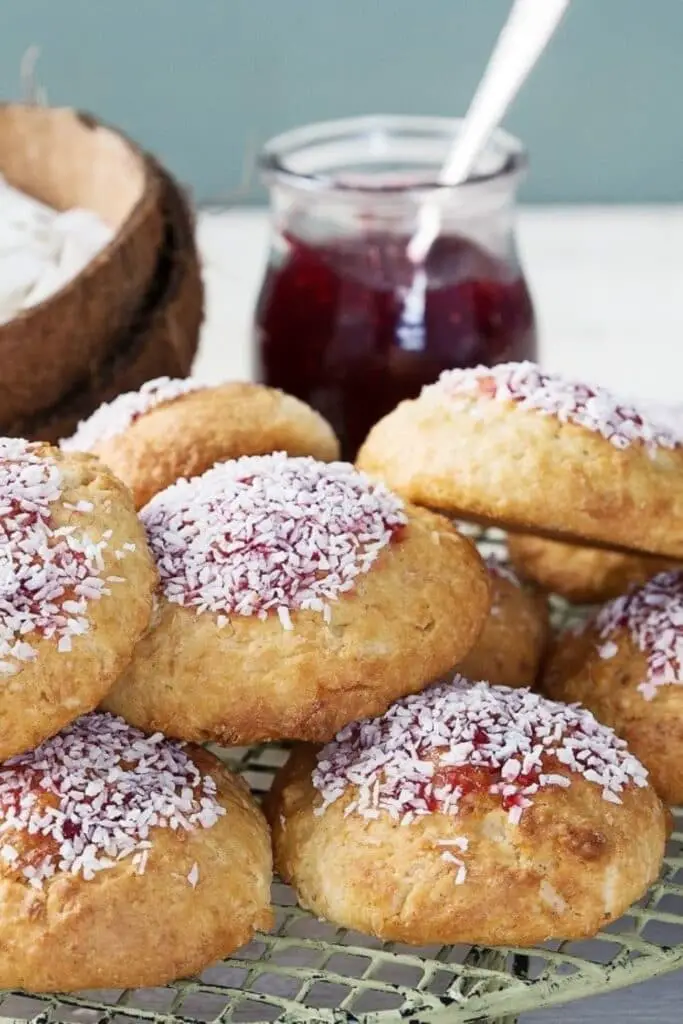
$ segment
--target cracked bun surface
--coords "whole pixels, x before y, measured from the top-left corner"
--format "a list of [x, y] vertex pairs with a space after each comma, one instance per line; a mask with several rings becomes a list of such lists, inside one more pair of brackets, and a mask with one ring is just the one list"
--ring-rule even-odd
[[87, 455], [65, 454], [50, 445], [3, 437], [0, 442], [0, 761], [36, 746], [82, 714], [95, 708], [131, 659], [135, 645], [149, 624], [157, 577], [143, 528], [135, 513], [129, 492], [97, 459]]
[[211, 740], [231, 746], [283, 738], [324, 742], [349, 720], [385, 710], [394, 699], [418, 690], [449, 670], [471, 649], [490, 609], [488, 571], [473, 545], [440, 516], [411, 507], [345, 463], [324, 464], [309, 458], [292, 459], [280, 454], [227, 462], [190, 482], [183, 480], [158, 496], [140, 513], [162, 578], [158, 611], [153, 627], [137, 647], [130, 666], [105, 699], [104, 706], [139, 727], [198, 742]]
[[672, 429], [651, 422], [645, 414], [623, 404], [608, 392], [542, 372], [534, 363], [511, 363], [490, 367], [446, 371], [436, 384], [425, 387], [417, 400], [403, 402], [372, 429], [356, 459], [360, 469], [381, 480], [409, 501], [465, 519], [477, 519], [522, 532], [530, 532], [676, 558], [683, 557], [683, 445]]
[[297, 747], [277, 777], [266, 807], [272, 828], [276, 871], [296, 889], [301, 906], [337, 924], [387, 940], [416, 944], [528, 945], [546, 940], [586, 938], [621, 915], [659, 874], [668, 826], [667, 813], [648, 781], [646, 771], [611, 730], [599, 725], [589, 712], [551, 702], [526, 690], [472, 684], [456, 676], [455, 680], [397, 702], [383, 717], [349, 725], [325, 748]]
[[0, 765], [0, 807], [4, 815], [0, 843], [0, 987], [47, 992], [154, 986], [199, 972], [250, 940], [256, 929], [270, 927], [271, 848], [267, 824], [244, 784], [206, 751], [169, 742], [160, 736], [147, 738], [114, 716], [91, 712], [36, 750]]
[[544, 672], [543, 689], [554, 699], [583, 702], [601, 720], [626, 739], [633, 752], [648, 768], [652, 784], [668, 804], [683, 804], [683, 773], [680, 768], [683, 755], [683, 571], [660, 573], [643, 585], [608, 603], [578, 632], [567, 631], [558, 639]]
[[231, 382], [210, 386], [191, 379], [160, 378], [147, 382], [139, 391], [125, 393], [96, 410], [90, 418], [81, 423], [73, 436], [61, 442], [64, 449], [90, 451], [99, 456], [132, 491], [137, 509], [141, 508], [157, 493], [181, 478], [199, 475], [217, 463], [242, 456], [284, 451], [293, 456], [310, 455], [324, 461], [331, 461], [339, 456], [339, 445], [331, 427], [319, 414], [298, 399], [265, 385], [243, 382]]

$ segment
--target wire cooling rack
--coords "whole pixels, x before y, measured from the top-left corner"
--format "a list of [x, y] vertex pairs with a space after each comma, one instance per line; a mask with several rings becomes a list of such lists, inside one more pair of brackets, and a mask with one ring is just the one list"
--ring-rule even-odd
[[[219, 1024], [310, 1024], [454, 1024], [458, 1022], [485, 1021], [511, 1024], [519, 1013], [610, 991], [683, 966], [683, 808], [674, 811], [675, 822], [661, 878], [627, 915], [589, 942], [547, 943], [540, 947], [491, 949], [463, 946], [411, 947], [395, 943], [384, 943], [316, 919], [297, 907], [292, 889], [276, 881], [272, 890], [276, 922], [272, 934], [259, 934], [250, 944], [197, 978], [154, 989], [88, 992], [48, 997], [13, 992], [0, 993], [0, 1019], [45, 1024], [191, 1024], [210, 1021]], [[225, 761], [242, 773], [257, 796], [268, 791], [275, 771], [287, 759], [287, 748], [273, 745], [244, 750], [216, 751]], [[474, 532], [483, 552], [504, 556], [502, 537], [497, 531]], [[586, 613], [553, 600], [553, 618], [558, 626]]]

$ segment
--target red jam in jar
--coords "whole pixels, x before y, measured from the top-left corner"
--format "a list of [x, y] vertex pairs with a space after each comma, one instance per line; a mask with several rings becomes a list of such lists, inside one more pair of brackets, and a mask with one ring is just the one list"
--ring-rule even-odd
[[[404, 399], [414, 397], [444, 369], [536, 357], [536, 339], [531, 299], [515, 253], [511, 213], [524, 156], [516, 143], [501, 133], [487, 170], [448, 197], [442, 208], [442, 230], [422, 265], [415, 265], [408, 256], [408, 244], [426, 191], [459, 125], [447, 119], [372, 118], [302, 129], [271, 142], [262, 161], [273, 204], [274, 235], [271, 256], [257, 305], [255, 337], [258, 379], [303, 399], [329, 420], [341, 439], [344, 458], [352, 459], [373, 424]], [[416, 134], [432, 166], [397, 174], [394, 169]], [[377, 137], [390, 144], [393, 170], [373, 167]], [[322, 159], [329, 161], [337, 153], [334, 170], [321, 169]], [[339, 171], [353, 158], [354, 174]]]

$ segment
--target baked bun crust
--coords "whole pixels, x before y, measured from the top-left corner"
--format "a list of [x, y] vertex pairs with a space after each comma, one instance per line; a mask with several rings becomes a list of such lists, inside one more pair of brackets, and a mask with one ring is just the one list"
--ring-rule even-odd
[[216, 463], [241, 456], [283, 451], [293, 456], [310, 455], [323, 461], [332, 461], [339, 456], [339, 444], [331, 427], [320, 415], [303, 402], [278, 390], [254, 383], [234, 382], [208, 387], [191, 380], [159, 379], [145, 384], [140, 391], [123, 395], [98, 410], [81, 425], [74, 436], [61, 443], [68, 450], [87, 450], [97, 454], [132, 491], [137, 508], [141, 508], [157, 493], [181, 478], [199, 475]]
[[607, 604], [580, 633], [567, 632], [559, 638], [547, 664], [542, 683], [544, 691], [557, 700], [582, 702], [603, 722], [610, 726], [627, 741], [630, 748], [648, 769], [653, 786], [667, 804], [683, 804], [683, 671], [676, 655], [676, 641], [683, 615], [683, 573], [672, 572], [656, 576], [643, 586]]
[[643, 583], [659, 572], [678, 567], [679, 563], [669, 560], [561, 542], [531, 535], [509, 534], [507, 542], [510, 561], [519, 575], [546, 590], [558, 594], [573, 603], [582, 604], [602, 603], [618, 596], [634, 585]]
[[83, 713], [96, 707], [130, 660], [135, 645], [149, 624], [157, 576], [141, 525], [135, 513], [129, 492], [97, 459], [90, 456], [64, 453], [46, 444], [33, 444], [17, 439], [0, 439], [0, 577], [2, 589], [0, 615], [0, 761], [35, 746]]
[[494, 561], [488, 561], [491, 583], [491, 608], [483, 629], [474, 647], [458, 666], [457, 671], [468, 679], [485, 679], [493, 684], [513, 687], [530, 685], [535, 682], [550, 634], [550, 627], [547, 601], [542, 595], [522, 585], [512, 571]]
[[[317, 755], [311, 748], [298, 748], [276, 778], [266, 811], [272, 824], [276, 871], [295, 888], [302, 906], [338, 924], [387, 940], [421, 945], [464, 942], [486, 945], [531, 945], [550, 938], [586, 938], [620, 915], [658, 875], [665, 846], [668, 816], [651, 787], [628, 780], [614, 803], [603, 798], [601, 786], [556, 761], [551, 768], [553, 784], [541, 785], [515, 823], [500, 794], [489, 793], [472, 774], [475, 789], [460, 796], [459, 803], [446, 814], [433, 792], [422, 797], [422, 811], [403, 821], [407, 807], [419, 808], [420, 797], [411, 803], [406, 794], [386, 800], [387, 775], [379, 782], [368, 766], [370, 756], [348, 759], [367, 780], [365, 788], [334, 777], [340, 749], [332, 743]], [[386, 758], [387, 771], [396, 772], [393, 794], [425, 784], [419, 771], [403, 776], [396, 757], [379, 740], [376, 748], [369, 735], [377, 721], [366, 726], [370, 751]], [[394, 735], [416, 728], [404, 701], [394, 707]], [[486, 704], [505, 705], [511, 692], [525, 701], [544, 700], [521, 690], [503, 691], [497, 688]], [[449, 720], [437, 714], [442, 687], [413, 698], [421, 708], [431, 692], [432, 714], [444, 725]], [[443, 747], [426, 755], [443, 770]], [[449, 736], [450, 746], [466, 739], [465, 731]], [[619, 750], [620, 763], [638, 763]], [[585, 721], [593, 716], [565, 710]], [[346, 729], [341, 748], [352, 742]], [[551, 717], [559, 722], [566, 713], [564, 709]], [[364, 801], [370, 817], [358, 812]], [[500, 779], [500, 770], [485, 779]], [[374, 736], [386, 735], [380, 725]]]
[[[484, 623], [489, 605], [489, 575], [474, 546], [442, 517], [405, 506], [380, 485], [370, 483], [349, 466], [273, 456], [225, 464], [201, 478], [161, 494], [142, 513], [162, 574], [162, 593], [154, 627], [139, 644], [129, 668], [106, 697], [104, 706], [141, 728], [197, 742], [212, 740], [229, 746], [284, 738], [323, 742], [353, 718], [383, 711], [395, 698], [420, 689], [451, 668], [471, 648]], [[220, 549], [229, 548], [236, 536], [240, 552], [225, 558], [218, 585], [210, 572], [212, 589], [187, 595], [201, 573], [215, 567], [214, 556], [203, 541], [214, 529]], [[165, 536], [183, 529], [189, 541], [171, 566]], [[236, 593], [241, 606], [259, 610], [253, 614], [236, 613], [233, 580], [249, 580], [255, 589], [246, 596]], [[264, 554], [265, 561], [244, 563], [241, 553], [245, 536]], [[214, 494], [220, 495], [220, 510], [212, 527], [204, 528], [202, 508], [214, 507]], [[340, 591], [337, 586], [355, 558], [359, 570]], [[298, 553], [313, 549], [321, 559], [307, 566]], [[279, 502], [282, 493], [296, 494], [296, 508]], [[379, 539], [363, 554], [356, 538]], [[259, 503], [261, 492], [275, 496], [268, 506]], [[281, 538], [275, 541], [269, 532], [274, 521]], [[254, 523], [265, 522], [265, 535]], [[249, 505], [248, 524], [242, 517]], [[197, 526], [186, 526], [193, 515]]]
[[[270, 927], [271, 850], [267, 825], [244, 784], [205, 750], [189, 748], [174, 755], [174, 761], [189, 759], [204, 783], [208, 776], [216, 788], [194, 787], [194, 809], [185, 801], [182, 814], [193, 821], [192, 828], [150, 827], [147, 838], [148, 848], [112, 860], [112, 865], [89, 874], [85, 866], [60, 869], [58, 862], [64, 848], [54, 837], [55, 825], [49, 835], [29, 835], [11, 828], [3, 830], [0, 864], [0, 929], [3, 953], [0, 963], [0, 987], [48, 991], [154, 986], [197, 973], [250, 940], [256, 929]], [[122, 770], [130, 777], [144, 755], [149, 766], [142, 772], [146, 780], [154, 769], [155, 750], [168, 760], [171, 745], [162, 739], [144, 741], [141, 734], [118, 722], [140, 746]], [[54, 873], [36, 885], [23, 874], [29, 864], [39, 868], [44, 859], [51, 859]], [[88, 847], [104, 857], [86, 810]], [[11, 789], [8, 765], [0, 769], [0, 801]], [[107, 732], [106, 716], [95, 714], [75, 723], [82, 732], [93, 718], [106, 720], [94, 736]], [[87, 773], [90, 781], [104, 778], [109, 766]], [[206, 801], [201, 825], [195, 822], [199, 797]], [[157, 793], [169, 791], [168, 779], [149, 786]], [[52, 793], [42, 801], [64, 806]], [[8, 847], [18, 855], [10, 862], [6, 861]], [[115, 785], [125, 790], [127, 784], [118, 780]], [[131, 827], [134, 842], [140, 840]], [[68, 740], [72, 727], [63, 734]]]
[[406, 499], [466, 519], [479, 519], [518, 531], [546, 534], [673, 557], [683, 557], [683, 449], [677, 437], [624, 406], [606, 392], [541, 373], [534, 364], [513, 364], [445, 372], [437, 384], [424, 388], [418, 400], [404, 402], [373, 428], [358, 455], [357, 465], [367, 473], [381, 479]]

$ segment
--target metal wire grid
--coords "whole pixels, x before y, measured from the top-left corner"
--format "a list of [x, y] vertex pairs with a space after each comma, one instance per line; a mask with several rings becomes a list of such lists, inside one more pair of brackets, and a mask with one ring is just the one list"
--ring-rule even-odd
[[[453, 1024], [484, 1019], [511, 1023], [520, 1012], [613, 990], [683, 966], [683, 808], [674, 811], [675, 824], [661, 878], [628, 914], [589, 942], [549, 943], [537, 948], [415, 947], [381, 942], [319, 920], [297, 907], [292, 889], [276, 881], [272, 892], [277, 921], [272, 934], [259, 934], [251, 944], [197, 978], [156, 989], [90, 992], [49, 997], [0, 992], [0, 1019], [45, 1024], [190, 1024], [213, 1021], [217, 1024], [259, 1024], [263, 1022], [337, 1024], [399, 1024]], [[243, 774], [257, 796], [268, 791], [275, 770], [287, 759], [287, 747], [278, 745], [216, 753]], [[475, 533], [483, 552], [503, 551], [499, 532]], [[558, 626], [586, 613], [554, 601], [553, 618]]]

